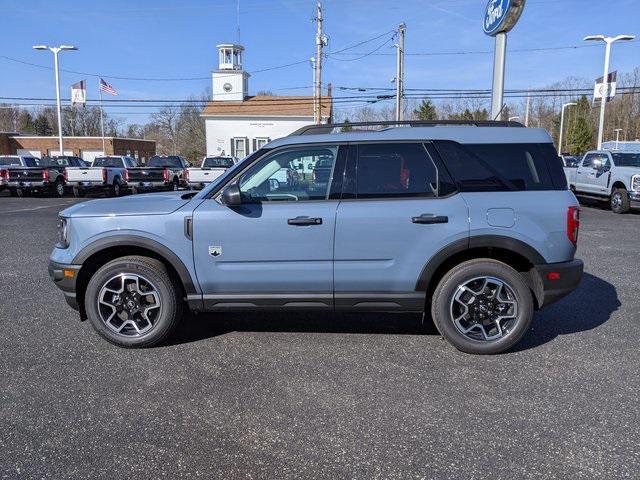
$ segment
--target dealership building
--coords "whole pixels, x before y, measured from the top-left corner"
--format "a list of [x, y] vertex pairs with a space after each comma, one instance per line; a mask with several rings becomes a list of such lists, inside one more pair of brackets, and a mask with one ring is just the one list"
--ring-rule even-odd
[[[77, 156], [91, 162], [98, 156], [107, 155], [126, 155], [136, 158], [143, 164], [148, 158], [156, 153], [156, 142], [152, 140], [135, 139], [116, 137], [104, 137], [104, 151], [102, 137], [90, 137], [64, 136], [64, 155]], [[0, 132], [0, 155], [31, 155], [41, 158], [47, 156], [53, 156], [60, 155], [59, 146], [59, 140], [57, 136], [30, 136], [14, 133]]]

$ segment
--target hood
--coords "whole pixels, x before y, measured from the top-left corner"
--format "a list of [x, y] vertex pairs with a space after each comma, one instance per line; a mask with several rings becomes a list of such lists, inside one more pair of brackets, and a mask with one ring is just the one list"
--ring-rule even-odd
[[99, 199], [76, 204], [60, 212], [60, 216], [71, 217], [92, 217], [115, 216], [133, 216], [164, 215], [172, 213], [190, 201], [190, 197], [183, 199], [184, 192], [162, 192], [127, 196], [119, 198]]

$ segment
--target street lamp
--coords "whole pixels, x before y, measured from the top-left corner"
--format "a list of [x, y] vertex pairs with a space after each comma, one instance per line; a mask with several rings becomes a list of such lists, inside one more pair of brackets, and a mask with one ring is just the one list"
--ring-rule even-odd
[[614, 131], [615, 133], [616, 131], [616, 137], [615, 150], [618, 150], [619, 148], [619, 142], [620, 132], [624, 130], [620, 128], [614, 129]]
[[508, 120], [509, 121], [513, 121], [517, 119], [520, 119], [520, 116], [511, 116], [513, 117], [509, 117]]
[[559, 135], [558, 152], [561, 156], [562, 154], [563, 131], [565, 109], [569, 107], [570, 106], [574, 106], [578, 104], [574, 102], [569, 102], [571, 103], [566, 103], [562, 105], [561, 116], [560, 131]]
[[611, 45], [615, 42], [621, 40], [627, 41], [635, 39], [635, 35], [619, 35], [615, 37], [606, 37], [603, 35], [592, 35], [584, 38], [585, 41], [602, 41], [606, 43], [603, 82], [607, 87], [606, 94], [603, 94], [601, 101], [598, 136], [598, 142], [597, 147], [599, 151], [602, 147], [604, 126], [605, 112], [606, 96], [609, 91], [609, 84], [608, 80]]
[[60, 93], [59, 69], [58, 56], [59, 52], [65, 50], [77, 50], [76, 46], [68, 45], [62, 45], [58, 47], [51, 47], [43, 45], [37, 45], [32, 48], [38, 50], [50, 50], [54, 55], [55, 85], [56, 83], [57, 112], [58, 124], [59, 142], [60, 156], [64, 155], [62, 125], [62, 117]]

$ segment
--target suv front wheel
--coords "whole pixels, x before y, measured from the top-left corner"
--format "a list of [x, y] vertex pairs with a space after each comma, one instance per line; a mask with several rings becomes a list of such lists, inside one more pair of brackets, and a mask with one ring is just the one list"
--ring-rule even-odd
[[529, 329], [533, 314], [533, 301], [531, 293], [520, 273], [502, 262], [490, 259], [476, 259], [459, 264], [444, 275], [433, 294], [431, 313], [435, 325], [444, 338], [461, 351], [474, 354], [496, 354], [507, 350], [517, 343]]
[[108, 341], [122, 347], [132, 348], [153, 346], [163, 341], [173, 332], [181, 317], [182, 305], [178, 287], [169, 274], [164, 264], [158, 260], [139, 256], [129, 256], [116, 259], [102, 266], [89, 281], [85, 296], [85, 309], [87, 316], [95, 330]]

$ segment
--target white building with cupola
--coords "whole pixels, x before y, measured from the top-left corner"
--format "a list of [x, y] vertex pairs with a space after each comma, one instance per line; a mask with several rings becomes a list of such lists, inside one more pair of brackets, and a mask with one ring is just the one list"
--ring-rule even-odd
[[[218, 68], [212, 71], [211, 99], [200, 114], [205, 120], [207, 155], [231, 155], [240, 159], [255, 151], [271, 140], [288, 135], [303, 126], [312, 124], [314, 120], [314, 105], [313, 96], [301, 96], [249, 95], [249, 82], [250, 74], [243, 69], [243, 46], [236, 44], [218, 44]], [[330, 121], [332, 110], [332, 103], [330, 94], [321, 100], [321, 114], [324, 123]]]

